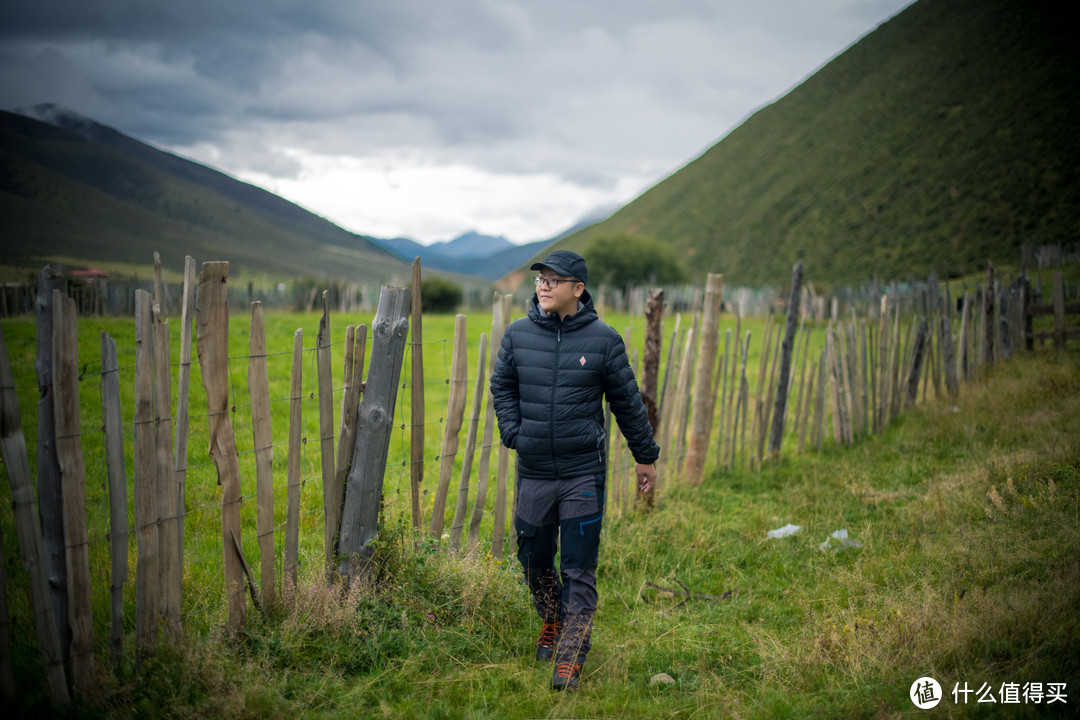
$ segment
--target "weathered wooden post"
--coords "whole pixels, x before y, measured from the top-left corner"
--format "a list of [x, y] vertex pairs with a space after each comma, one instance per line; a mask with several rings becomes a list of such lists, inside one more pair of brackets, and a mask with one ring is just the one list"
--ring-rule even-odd
[[[496, 475], [496, 490], [494, 508], [492, 547], [492, 558], [502, 558], [508, 501], [507, 493], [510, 455], [509, 449], [499, 441], [498, 446], [498, 459]], [[504, 294], [502, 298], [503, 305], [502, 320], [502, 331], [504, 332], [511, 319], [513, 294]], [[493, 342], [492, 351], [493, 357], [498, 354], [497, 346]]]
[[53, 368], [57, 453], [61, 473], [69, 610], [72, 632], [71, 657], [74, 690], [77, 695], [88, 693], [95, 681], [93, 624], [92, 620], [88, 540], [85, 497], [86, 477], [82, 448], [79, 414], [77, 311], [74, 300], [54, 290], [53, 295]]
[[261, 596], [264, 607], [274, 607], [276, 602], [275, 557], [273, 536], [274, 522], [273, 475], [273, 442], [271, 422], [264, 315], [261, 301], [251, 302], [251, 316], [249, 334], [248, 385], [256, 471], [257, 536], [260, 555], [261, 581]]
[[796, 263], [792, 271], [792, 282], [786, 316], [786, 322], [784, 338], [782, 343], [779, 375], [769, 443], [769, 454], [774, 456], [779, 454], [783, 436], [791, 368], [791, 363], [795, 342], [795, 333], [799, 316], [803, 268], [802, 263]]
[[1053, 333], [1055, 349], [1059, 351], [1064, 351], [1066, 346], [1066, 330], [1065, 297], [1063, 275], [1062, 271], [1055, 271], [1053, 275], [1052, 300], [1054, 329]]
[[994, 363], [995, 328], [994, 315], [995, 294], [994, 285], [994, 267], [992, 262], [987, 261], [987, 286], [984, 298], [984, 319], [983, 326], [984, 330], [983, 357], [984, 364], [989, 367]]
[[229, 418], [228, 337], [228, 298], [227, 291], [228, 261], [204, 262], [198, 288], [199, 298], [197, 314], [197, 349], [203, 384], [206, 392], [210, 434], [209, 453], [217, 468], [219, 484], [222, 488], [222, 527], [225, 580], [228, 603], [228, 631], [235, 636], [246, 622], [244, 562], [241, 552], [241, 501], [240, 470], [233, 429]]
[[[659, 437], [660, 427], [660, 415], [658, 402], [659, 388], [659, 368], [662, 350], [662, 337], [661, 328], [664, 300], [664, 291], [658, 288], [650, 291], [647, 305], [645, 339], [641, 394], [654, 435]], [[643, 506], [651, 507], [654, 493], [643, 494], [635, 488], [635, 495]], [[663, 448], [660, 452], [668, 452], [667, 448]]]
[[347, 483], [338, 551], [340, 559], [338, 569], [343, 576], [351, 577], [366, 568], [372, 552], [371, 541], [376, 540], [386, 462], [404, 353], [408, 332], [411, 293], [409, 288], [393, 288], [383, 285], [372, 329], [373, 346], [367, 385], [358, 413], [356, 444]]
[[61, 646], [62, 661], [66, 663], [69, 657], [72, 634], [69, 617], [61, 483], [56, 447], [52, 349], [53, 341], [53, 296], [55, 291], [64, 292], [65, 282], [58, 266], [48, 263], [39, 275], [35, 306], [37, 334], [37, 352], [35, 364], [39, 393], [37, 412], [37, 496], [41, 537], [44, 547], [44, 559], [55, 622]]
[[[484, 512], [490, 477], [490, 461], [496, 423], [492, 395], [488, 392], [485, 407], [484, 429], [481, 445], [481, 451], [477, 474], [478, 478], [476, 496], [466, 544], [467, 553], [475, 555], [478, 550], [480, 526]], [[501, 294], [495, 292], [492, 305], [493, 315], [491, 330], [490, 355], [485, 374], [482, 365], [478, 370], [477, 386], [487, 385], [493, 372], [504, 327], [503, 303]]]
[[134, 483], [135, 529], [137, 546], [136, 575], [136, 649], [140, 656], [148, 655], [156, 649], [160, 602], [160, 570], [158, 525], [159, 517], [155, 468], [155, 435], [153, 431], [153, 355], [151, 297], [145, 290], [135, 290], [136, 348], [136, 377], [134, 425]]
[[[363, 371], [366, 349], [367, 325], [360, 325], [358, 329], [350, 324], [346, 330], [344, 380], [344, 390], [342, 394], [340, 429], [335, 470], [335, 488], [340, 488], [341, 503], [344, 504], [344, 491], [351, 465], [358, 431], [357, 423], [359, 419], [358, 410], [362, 395]], [[336, 544], [340, 525], [340, 520], [334, 531]]]
[[[737, 390], [733, 387], [733, 419], [731, 429], [730, 458], [729, 467], [734, 467], [737, 457], [737, 451], [740, 445], [739, 436], [740, 417], [744, 428], [748, 405], [748, 398], [746, 372], [751, 331], [747, 330], [741, 345], [740, 368], [738, 379], [738, 386]], [[736, 354], [739, 355], [739, 343], [737, 335]], [[742, 436], [745, 438], [745, 431]]]
[[51, 603], [51, 596], [40, 522], [14, 381], [2, 329], [0, 329], [0, 448], [11, 491], [11, 500], [22, 562], [30, 581], [29, 591], [37, 638], [40, 658], [45, 677], [47, 694], [54, 705], [65, 705], [70, 702], [64, 670], [64, 656]]
[[928, 320], [924, 317], [920, 323], [914, 344], [911, 366], [908, 379], [906, 406], [915, 405], [928, 336]]
[[660, 420], [658, 400], [659, 394], [659, 368], [662, 350], [662, 340], [661, 329], [664, 300], [664, 289], [657, 288], [650, 291], [646, 313], [645, 347], [641, 388], [641, 394], [653, 432], [657, 434], [660, 428]]
[[168, 327], [162, 320], [160, 305], [155, 303], [152, 308], [155, 376], [155, 401], [154, 422], [155, 444], [155, 469], [158, 516], [158, 544], [161, 602], [161, 614], [166, 628], [175, 640], [179, 636], [181, 629], [180, 621], [183, 573], [180, 564], [181, 555], [177, 545], [179, 538], [177, 524], [181, 521], [177, 512], [177, 492], [173, 467], [170, 378], [170, 357]]
[[459, 434], [463, 419], [467, 379], [467, 358], [466, 315], [458, 314], [455, 319], [455, 330], [451, 366], [451, 375], [440, 458], [440, 474], [435, 496], [430, 526], [430, 532], [433, 538], [437, 539], [441, 537], [445, 521], [445, 506], [455, 458], [459, 443]]
[[176, 504], [179, 520], [177, 525], [179, 560], [179, 567], [183, 568], [186, 507], [186, 481], [189, 425], [188, 410], [189, 405], [193, 322], [195, 310], [195, 279], [196, 266], [194, 258], [185, 255], [184, 285], [182, 298], [179, 364], [175, 453], [174, 469], [177, 494]]
[[[768, 373], [770, 353], [772, 348], [774, 317], [771, 310], [766, 319], [766, 325], [762, 337], [762, 345], [759, 357], [759, 369], [757, 377], [757, 385], [754, 402], [754, 412], [751, 427], [751, 457], [754, 462], [759, 460], [764, 449], [763, 428], [763, 417], [765, 413], [765, 394], [768, 383]], [[760, 445], [761, 451], [756, 450]]]
[[691, 430], [685, 468], [688, 484], [698, 485], [702, 482], [713, 411], [712, 394], [712, 381], [719, 341], [719, 317], [721, 312], [723, 275], [710, 273], [707, 278], [703, 314], [701, 337], [694, 378]]
[[722, 471], [725, 467], [724, 454], [724, 442], [726, 435], [728, 411], [727, 402], [728, 395], [727, 391], [729, 374], [728, 369], [732, 362], [731, 347], [732, 331], [729, 327], [725, 332], [724, 352], [720, 359], [720, 378], [718, 382], [719, 388], [719, 402], [720, 406], [717, 439], [717, 455], [716, 466], [718, 471]]
[[[7, 580], [6, 563], [0, 561], [0, 703], [8, 707], [14, 707], [18, 696], [11, 661], [10, 630], [11, 624], [7, 601]], [[3, 554], [2, 541], [2, 535], [0, 535], [0, 557], [7, 557]], [[7, 291], [0, 289], [0, 294]]]
[[458, 495], [456, 501], [455, 512], [450, 531], [450, 548], [454, 551], [459, 550], [468, 506], [468, 495], [473, 459], [475, 455], [476, 441], [486, 380], [485, 369], [487, 365], [487, 335], [482, 333], [481, 338], [475, 385], [466, 436], [465, 452], [461, 468]]
[[294, 345], [292, 363], [290, 393], [290, 416], [288, 450], [287, 485], [287, 500], [283, 570], [283, 594], [289, 604], [294, 600], [298, 577], [298, 552], [302, 473], [301, 468], [302, 438], [302, 379], [303, 329], [297, 329], [294, 334]]
[[422, 327], [422, 283], [421, 260], [418, 255], [412, 263], [411, 345], [411, 387], [410, 420], [411, 424], [410, 447], [411, 462], [410, 467], [412, 521], [414, 530], [420, 530], [422, 526], [422, 513], [420, 503], [420, 487], [423, 481], [424, 466], [425, 414]]
[[323, 487], [325, 569], [328, 575], [333, 572], [335, 543], [340, 522], [343, 488], [337, 485], [334, 450], [333, 393], [331, 359], [331, 345], [329, 321], [329, 291], [322, 291], [323, 313], [321, 317], [317, 339], [316, 361], [317, 365], [317, 381], [319, 392], [320, 447]]
[[123, 616], [123, 590], [128, 578], [128, 545], [129, 539], [127, 501], [127, 484], [124, 456], [118, 366], [115, 342], [104, 330], [101, 334], [101, 352], [102, 362], [101, 385], [103, 422], [105, 437], [110, 513], [110, 607], [111, 611], [109, 644], [110, 656], [114, 668], [118, 668], [122, 658]]

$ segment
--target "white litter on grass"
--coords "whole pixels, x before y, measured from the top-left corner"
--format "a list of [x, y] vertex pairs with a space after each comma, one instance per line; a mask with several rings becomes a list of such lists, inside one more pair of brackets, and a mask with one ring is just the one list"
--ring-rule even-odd
[[[846, 529], [840, 529], [833, 532], [830, 537], [818, 545], [819, 549], [824, 552], [828, 551], [837, 552], [848, 548], [857, 549], [862, 547], [862, 544], [857, 541], [848, 538], [848, 533]], [[833, 540], [837, 540], [837, 543], [832, 543]]]
[[649, 684], [653, 686], [670, 686], [676, 683], [675, 679], [669, 674], [661, 672], [651, 677]]
[[795, 525], [789, 523], [783, 527], [766, 532], [769, 538], [783, 538], [797, 533], [801, 528], [801, 526]]

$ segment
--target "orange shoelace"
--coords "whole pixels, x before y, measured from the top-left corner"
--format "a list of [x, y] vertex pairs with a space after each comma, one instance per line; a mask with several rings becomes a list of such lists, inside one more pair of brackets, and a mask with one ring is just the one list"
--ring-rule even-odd
[[541, 646], [550, 648], [553, 647], [561, 628], [558, 623], [544, 623], [537, 644]]
[[558, 662], [556, 668], [556, 675], [567, 680], [577, 673], [579, 673], [582, 665], [568, 662]]

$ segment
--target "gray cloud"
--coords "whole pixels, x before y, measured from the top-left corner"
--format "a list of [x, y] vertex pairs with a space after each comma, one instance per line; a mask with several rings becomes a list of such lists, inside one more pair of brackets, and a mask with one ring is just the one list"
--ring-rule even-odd
[[57, 102], [131, 134], [168, 147], [201, 149], [201, 158], [231, 172], [295, 178], [302, 170], [288, 148], [324, 155], [381, 158], [422, 157], [425, 162], [474, 166], [498, 175], [549, 174], [581, 187], [613, 188], [630, 177], [653, 182], [703, 150], [754, 109], [779, 96], [822, 63], [906, 4], [905, 0], [831, 0], [809, 3], [793, 0], [668, 0], [539, 1], [459, 0], [455, 2], [320, 0], [301, 3], [284, 0], [44, 0], [32, 3], [0, 0], [0, 107], [11, 109], [41, 102]]

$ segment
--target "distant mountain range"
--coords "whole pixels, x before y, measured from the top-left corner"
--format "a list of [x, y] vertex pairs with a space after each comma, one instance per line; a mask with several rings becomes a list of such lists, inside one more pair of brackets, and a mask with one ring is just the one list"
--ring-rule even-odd
[[389, 250], [402, 259], [410, 262], [420, 256], [422, 267], [475, 276], [494, 281], [519, 267], [536, 255], [542, 253], [545, 247], [608, 216], [616, 207], [599, 207], [562, 233], [550, 239], [519, 245], [515, 245], [504, 237], [484, 235], [473, 231], [467, 232], [452, 240], [424, 245], [407, 238], [397, 238], [386, 240], [372, 238], [373, 242]]

